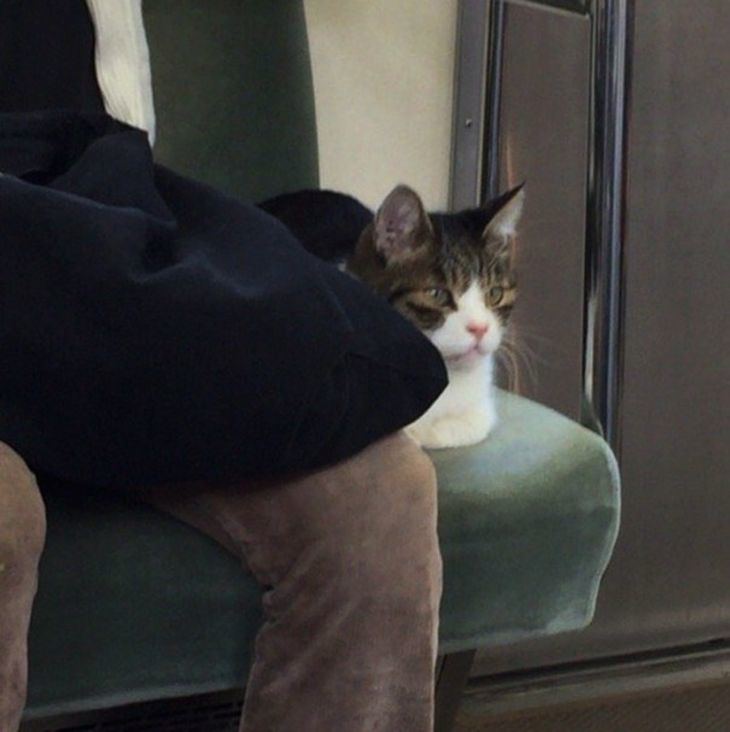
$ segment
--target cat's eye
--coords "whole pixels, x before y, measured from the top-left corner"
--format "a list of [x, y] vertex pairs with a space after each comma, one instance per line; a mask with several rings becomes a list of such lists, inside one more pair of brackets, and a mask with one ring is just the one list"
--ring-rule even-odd
[[504, 294], [503, 288], [500, 286], [494, 286], [490, 288], [488, 295], [491, 305], [498, 305], [502, 299]]
[[450, 296], [449, 291], [443, 288], [433, 287], [425, 290], [426, 294], [433, 298], [435, 300], [441, 302], [447, 302]]

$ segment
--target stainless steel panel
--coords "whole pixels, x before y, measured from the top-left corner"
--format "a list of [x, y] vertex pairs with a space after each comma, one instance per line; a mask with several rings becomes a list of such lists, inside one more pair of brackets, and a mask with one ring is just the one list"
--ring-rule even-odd
[[577, 419], [580, 413], [585, 212], [586, 141], [588, 120], [589, 24], [585, 17], [564, 15], [508, 4], [506, 11], [501, 99], [501, 175], [503, 187], [512, 186], [526, 179], [526, 206], [517, 246], [521, 296], [514, 314], [514, 334], [526, 358], [521, 359], [521, 392]]
[[[624, 492], [623, 524], [614, 557], [605, 577], [594, 624], [584, 632], [482, 653], [476, 674], [673, 647], [730, 636], [730, 335], [726, 322], [730, 313], [730, 134], [730, 4], [722, 0], [695, 3], [667, 0], [661, 3], [636, 3], [633, 69], [633, 106], [629, 124], [629, 179], [627, 220], [623, 403], [621, 419], [621, 443]], [[531, 10], [537, 19], [520, 25], [519, 52], [525, 54], [544, 37], [537, 25], [548, 22], [543, 11]], [[530, 108], [531, 115], [552, 124], [538, 96]], [[532, 74], [544, 77], [546, 58], [532, 65]], [[561, 165], [561, 159], [547, 156], [541, 164], [553, 169]], [[557, 33], [569, 44], [569, 25]], [[563, 95], [562, 85], [554, 83], [554, 94]], [[503, 121], [504, 133], [510, 134], [511, 126]]]
[[730, 333], [727, 321], [730, 314], [730, 135], [730, 4], [723, 0], [695, 3], [667, 0], [661, 4], [637, 3], [634, 105], [630, 127], [625, 356], [623, 413], [622, 468], [626, 487], [624, 534], [605, 594], [621, 612], [619, 629], [625, 643], [654, 645], [730, 635]]

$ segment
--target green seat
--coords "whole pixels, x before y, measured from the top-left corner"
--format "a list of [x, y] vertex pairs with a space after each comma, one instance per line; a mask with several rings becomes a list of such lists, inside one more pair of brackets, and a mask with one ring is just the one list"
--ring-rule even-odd
[[[261, 622], [260, 593], [256, 583], [228, 553], [211, 540], [153, 509], [122, 499], [49, 496], [49, 532], [31, 633], [31, 681], [28, 717], [34, 717], [242, 687], [250, 665], [253, 638]], [[516, 396], [500, 394], [501, 423], [487, 441], [475, 447], [433, 452], [439, 480], [439, 531], [444, 563], [444, 592], [441, 615], [440, 652], [447, 653], [582, 628], [591, 621], [599, 582], [616, 537], [619, 503], [617, 473], [613, 456], [599, 437], [552, 411]]]
[[[104, 708], [140, 701], [184, 696], [243, 686], [250, 666], [253, 640], [261, 621], [260, 589], [240, 565], [218, 544], [169, 517], [123, 497], [77, 497], [48, 493], [48, 537], [30, 635], [30, 684], [26, 719]], [[616, 536], [619, 502], [615, 461], [601, 439], [556, 413], [521, 398], [500, 395], [501, 424], [487, 442], [472, 448], [433, 452], [440, 485], [440, 538], [446, 568], [441, 623], [441, 651], [451, 652], [584, 627], [592, 617], [598, 584]], [[271, 3], [267, 0], [146, 0], [145, 5], [159, 122], [157, 155], [161, 160], [240, 196], [254, 198], [317, 184], [314, 112], [302, 2]]]
[[484, 443], [471, 447], [431, 452], [439, 479], [439, 532], [444, 564], [444, 591], [441, 609], [440, 650], [444, 654], [578, 629], [589, 624], [593, 616], [600, 579], [611, 555], [618, 528], [620, 502], [618, 473], [614, 457], [602, 438], [549, 409], [514, 395], [499, 393], [500, 423]]

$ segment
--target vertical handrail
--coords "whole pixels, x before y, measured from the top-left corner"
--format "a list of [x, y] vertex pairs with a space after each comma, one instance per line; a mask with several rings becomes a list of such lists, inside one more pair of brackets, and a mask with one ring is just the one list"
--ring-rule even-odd
[[626, 133], [628, 101], [629, 27], [629, 0], [591, 0], [591, 79], [586, 213], [583, 388], [583, 422], [599, 429], [615, 451], [619, 448], [622, 364], [623, 300], [623, 258], [626, 167]]

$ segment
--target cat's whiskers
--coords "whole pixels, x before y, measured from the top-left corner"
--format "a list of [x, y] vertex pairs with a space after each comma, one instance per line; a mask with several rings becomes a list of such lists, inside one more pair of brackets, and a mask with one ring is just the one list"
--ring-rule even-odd
[[508, 330], [504, 334], [500, 348], [497, 353], [508, 376], [508, 389], [522, 395], [522, 377], [523, 371], [529, 383], [525, 384], [534, 390], [538, 385], [538, 376], [534, 361], [542, 361], [525, 341], [513, 331]]
[[495, 356], [507, 378], [507, 390], [521, 395], [521, 388], [519, 370], [519, 366], [516, 361], [515, 356], [507, 345], [503, 343], [496, 353]]
[[[548, 349], [554, 349], [555, 345], [553, 340], [540, 334], [535, 332], [523, 323], [516, 325], [511, 325], [506, 331], [505, 335], [512, 343], [517, 342], [522, 348], [527, 349], [532, 359], [546, 365], [550, 365], [543, 352]], [[539, 355], [536, 351], [535, 347], [543, 353]], [[530, 342], [534, 344], [535, 348], [530, 346]]]

